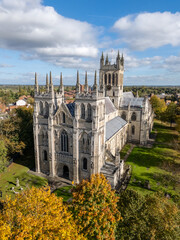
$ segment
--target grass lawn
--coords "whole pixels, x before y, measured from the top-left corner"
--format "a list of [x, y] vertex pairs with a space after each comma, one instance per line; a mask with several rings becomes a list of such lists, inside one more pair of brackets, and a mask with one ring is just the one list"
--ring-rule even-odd
[[[0, 191], [2, 191], [2, 198], [0, 199], [5, 199], [7, 194], [13, 198], [16, 195], [11, 191], [12, 187], [14, 187], [14, 190], [17, 192], [21, 192], [20, 187], [16, 187], [16, 181], [17, 177], [19, 179], [19, 183], [22, 188], [25, 189], [29, 187], [36, 186], [36, 187], [45, 186], [47, 183], [47, 179], [33, 175], [29, 173], [28, 172], [29, 168], [27, 167], [28, 165], [28, 161], [27, 159], [23, 162], [22, 160], [15, 163], [14, 161], [4, 172], [0, 174]], [[23, 158], [25, 159], [25, 155]], [[29, 157], [30, 160], [30, 156], [27, 157], [28, 158]], [[21, 164], [18, 163], [22, 162], [21, 163]]]
[[[143, 147], [135, 147], [129, 156], [126, 163], [132, 166], [132, 176], [128, 188], [136, 190], [141, 194], [145, 194], [158, 191], [162, 191], [171, 195], [174, 200], [177, 200], [180, 196], [180, 160], [180, 152], [174, 144], [173, 144], [175, 140], [177, 144], [178, 134], [173, 128], [163, 125], [156, 121], [154, 127], [157, 132], [157, 136], [156, 141], [154, 145], [151, 149]], [[148, 180], [150, 184], [150, 190], [144, 188], [144, 183]]]
[[125, 159], [124, 158], [128, 151], [131, 147], [131, 145], [130, 144], [126, 144], [122, 149], [120, 152], [120, 155], [121, 159]]
[[72, 187], [73, 186], [65, 186], [61, 188], [55, 190], [54, 192], [58, 197], [62, 197], [64, 202], [65, 202], [71, 198], [72, 197], [72, 193], [70, 191]]

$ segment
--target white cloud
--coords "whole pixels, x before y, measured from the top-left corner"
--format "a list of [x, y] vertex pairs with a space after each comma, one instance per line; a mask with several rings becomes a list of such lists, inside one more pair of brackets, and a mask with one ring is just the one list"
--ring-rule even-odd
[[22, 51], [25, 59], [40, 59], [54, 63], [56, 62], [56, 59], [63, 57], [69, 57], [69, 60], [77, 58], [87, 57], [96, 57], [98, 53], [96, 38], [98, 33], [97, 29], [88, 23], [64, 17], [56, 12], [52, 7], [43, 6], [40, 0], [0, 0], [0, 48], [4, 48]]
[[180, 46], [180, 12], [175, 13], [167, 12], [155, 12], [153, 13], [141, 13], [137, 15], [129, 15], [119, 19], [114, 24], [113, 28], [120, 36], [120, 40], [126, 43], [133, 49], [140, 50], [144, 50], [148, 48], [157, 48], [169, 44], [173, 46]]
[[9, 68], [14, 67], [14, 65], [4, 64], [0, 64], [0, 68]]

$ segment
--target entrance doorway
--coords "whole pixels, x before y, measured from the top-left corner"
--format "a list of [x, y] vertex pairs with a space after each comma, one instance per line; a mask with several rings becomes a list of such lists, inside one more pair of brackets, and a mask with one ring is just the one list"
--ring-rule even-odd
[[65, 165], [64, 164], [63, 171], [63, 177], [69, 179], [69, 168]]

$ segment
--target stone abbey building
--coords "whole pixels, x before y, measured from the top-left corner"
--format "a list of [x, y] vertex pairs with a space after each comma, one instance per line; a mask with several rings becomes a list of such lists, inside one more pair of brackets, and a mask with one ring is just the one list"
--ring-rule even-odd
[[40, 93], [36, 73], [35, 76], [35, 94], [34, 117], [34, 139], [36, 167], [36, 171], [44, 173], [53, 177], [57, 176], [67, 178], [77, 183], [84, 178], [89, 178], [92, 173], [103, 173], [114, 188], [123, 173], [123, 160], [121, 160], [119, 152], [127, 142], [135, 142], [143, 145], [147, 144], [152, 127], [153, 121], [153, 114], [151, 106], [147, 98], [134, 97], [132, 92], [123, 92], [124, 58], [118, 53], [115, 64], [109, 64], [108, 55], [104, 61], [103, 53], [100, 60], [99, 83], [98, 87], [96, 72], [95, 72], [93, 88], [89, 88], [88, 84], [87, 73], [85, 75], [84, 92], [80, 90], [79, 72], [77, 72], [76, 94], [75, 101], [69, 104], [65, 104], [64, 97], [64, 90], [61, 73], [59, 90], [55, 92], [53, 86], [51, 72], [50, 79], [46, 75], [46, 91]]

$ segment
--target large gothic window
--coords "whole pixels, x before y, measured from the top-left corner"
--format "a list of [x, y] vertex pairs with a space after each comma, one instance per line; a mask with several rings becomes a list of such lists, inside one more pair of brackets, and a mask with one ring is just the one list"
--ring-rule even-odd
[[45, 114], [48, 118], [49, 114], [49, 106], [47, 102], [45, 102]]
[[92, 109], [90, 104], [89, 103], [87, 107], [88, 115], [88, 119], [87, 120], [91, 121], [92, 119]]
[[68, 152], [68, 136], [66, 131], [64, 129], [61, 134], [61, 151], [66, 152]]
[[64, 124], [66, 121], [66, 117], [64, 111], [62, 114], [62, 120]]
[[83, 158], [83, 170], [87, 170], [87, 159], [85, 158]]
[[81, 104], [81, 118], [84, 119], [85, 119], [85, 105], [83, 104]]
[[109, 74], [109, 85], [111, 85], [111, 74]]
[[132, 126], [131, 130], [132, 128], [132, 135], [136, 134], [135, 133], [135, 126]]
[[107, 74], [105, 74], [105, 85], [107, 85]]
[[115, 83], [115, 74], [113, 74], [112, 84], [114, 87]]
[[136, 121], [136, 114], [137, 113], [133, 112], [131, 118], [132, 121]]
[[43, 104], [40, 100], [39, 109], [40, 115], [43, 115]]
[[126, 113], [124, 111], [121, 116], [122, 119], [126, 120]]

